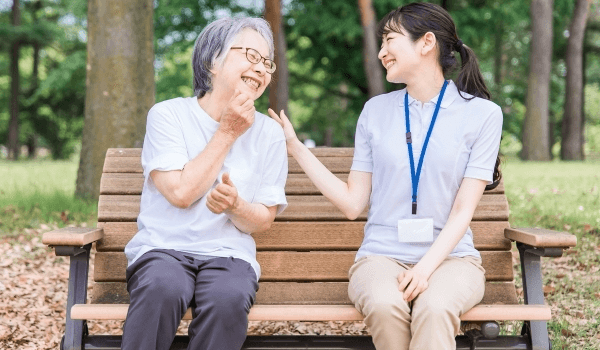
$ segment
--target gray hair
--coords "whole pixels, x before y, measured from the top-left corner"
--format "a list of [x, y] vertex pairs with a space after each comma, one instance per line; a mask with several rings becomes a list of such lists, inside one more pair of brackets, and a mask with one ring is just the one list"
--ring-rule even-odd
[[261, 18], [243, 17], [237, 17], [235, 18], [223, 18], [215, 21], [206, 26], [199, 35], [196, 41], [192, 57], [192, 63], [194, 75], [194, 79], [193, 86], [195, 95], [200, 98], [208, 92], [212, 90], [212, 73], [209, 71], [217, 64], [221, 64], [233, 45], [234, 40], [239, 33], [246, 29], [252, 29], [259, 33], [266, 41], [269, 47], [269, 51], [270, 59], [274, 59], [274, 47], [272, 30], [268, 22]]

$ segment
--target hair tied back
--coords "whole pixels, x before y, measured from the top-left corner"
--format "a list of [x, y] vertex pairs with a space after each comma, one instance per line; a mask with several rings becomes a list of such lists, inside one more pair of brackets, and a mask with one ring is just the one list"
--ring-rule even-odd
[[463, 44], [462, 40], [459, 39], [454, 46], [455, 51], [460, 52], [463, 46]]

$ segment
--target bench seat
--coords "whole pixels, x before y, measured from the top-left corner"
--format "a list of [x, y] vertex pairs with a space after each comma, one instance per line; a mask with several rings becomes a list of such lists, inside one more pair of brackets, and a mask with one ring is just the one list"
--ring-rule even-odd
[[[351, 305], [256, 305], [249, 311], [249, 321], [361, 321], [365, 318]], [[551, 308], [544, 305], [478, 305], [467, 312], [460, 317], [462, 321], [476, 322], [480, 321], [545, 320], [551, 320]], [[85, 320], [125, 320], [129, 304], [84, 304], [82, 305], [74, 305], [71, 310], [71, 318]], [[191, 309], [188, 309], [183, 319], [191, 320]]]

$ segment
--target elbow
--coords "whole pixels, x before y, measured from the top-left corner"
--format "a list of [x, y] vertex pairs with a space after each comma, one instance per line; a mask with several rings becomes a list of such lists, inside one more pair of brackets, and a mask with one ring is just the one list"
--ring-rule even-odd
[[188, 193], [185, 192], [180, 190], [176, 190], [170, 195], [172, 196], [167, 197], [167, 201], [174, 206], [179, 209], [186, 209], [190, 207], [194, 202], [194, 200], [190, 197]]
[[358, 208], [346, 208], [348, 209], [344, 210], [344, 214], [347, 218], [348, 219], [352, 221], [357, 219], [358, 217], [362, 212], [363, 211]]

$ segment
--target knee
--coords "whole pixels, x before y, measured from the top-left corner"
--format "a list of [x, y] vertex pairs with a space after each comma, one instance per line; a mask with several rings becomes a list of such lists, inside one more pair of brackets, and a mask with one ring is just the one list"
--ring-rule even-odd
[[378, 319], [386, 319], [405, 316], [408, 316], [408, 310], [404, 310], [402, 303], [407, 304], [401, 299], [396, 298], [392, 299], [387, 298], [374, 298], [369, 303], [368, 301], [364, 310], [365, 316], [372, 318], [374, 317]]
[[235, 278], [230, 280], [222, 281], [214, 284], [208, 291], [207, 299], [213, 301], [211, 307], [214, 311], [226, 318], [247, 315], [254, 301], [255, 293], [254, 289], [248, 288], [247, 281], [237, 281]]
[[456, 313], [455, 312], [452, 307], [453, 303], [449, 301], [442, 298], [431, 298], [426, 300], [423, 306], [419, 308], [419, 312], [420, 316], [429, 319], [438, 319], [450, 316]]

